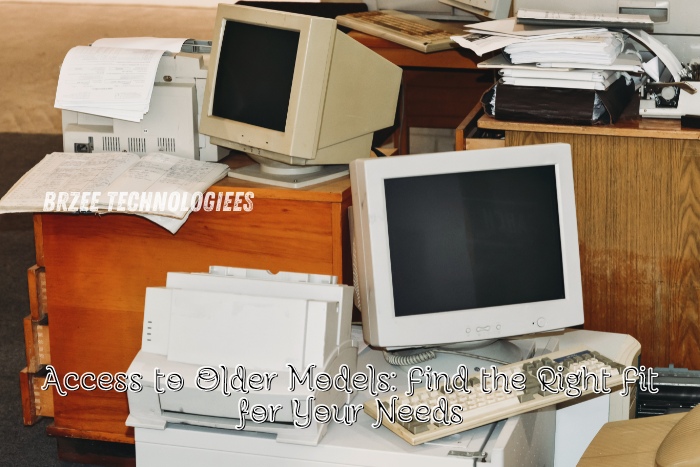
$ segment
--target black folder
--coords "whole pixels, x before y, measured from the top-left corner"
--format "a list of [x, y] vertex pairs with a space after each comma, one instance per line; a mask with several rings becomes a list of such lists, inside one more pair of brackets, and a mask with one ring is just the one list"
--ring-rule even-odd
[[[628, 83], [624, 77], [620, 77], [604, 91], [577, 89], [522, 86], [499, 84], [495, 85], [482, 96], [482, 104], [486, 113], [500, 120], [540, 123], [583, 125], [609, 124], [617, 121], [635, 93], [634, 84]], [[597, 95], [604, 108], [604, 113], [594, 120], [593, 113]]]

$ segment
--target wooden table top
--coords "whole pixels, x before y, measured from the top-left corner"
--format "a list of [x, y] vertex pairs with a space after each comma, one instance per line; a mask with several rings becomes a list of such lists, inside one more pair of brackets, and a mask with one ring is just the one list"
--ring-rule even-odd
[[424, 53], [381, 38], [357, 31], [348, 31], [348, 35], [398, 66], [407, 67], [443, 68], [452, 69], [477, 69], [477, 63], [484, 59], [477, 57], [474, 53], [455, 44], [455, 48], [448, 50], [429, 53]]
[[609, 125], [598, 125], [584, 126], [564, 124], [553, 124], [505, 121], [496, 119], [490, 116], [482, 116], [478, 122], [478, 127], [485, 129], [571, 134], [647, 138], [689, 140], [700, 140], [700, 130], [681, 127], [680, 119], [643, 118], [638, 115], [639, 99], [634, 97], [617, 122]]

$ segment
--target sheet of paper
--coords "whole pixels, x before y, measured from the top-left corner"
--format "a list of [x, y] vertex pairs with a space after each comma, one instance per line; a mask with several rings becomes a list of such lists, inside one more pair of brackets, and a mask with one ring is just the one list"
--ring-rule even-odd
[[173, 53], [179, 53], [186, 38], [167, 38], [145, 37], [129, 37], [125, 38], [104, 38], [96, 40], [92, 44], [93, 47], [107, 47], [116, 48], [139, 49], [167, 51]]
[[519, 86], [543, 87], [552, 88], [560, 88], [579, 89], [598, 90], [602, 91], [607, 89], [610, 85], [618, 79], [620, 75], [618, 73], [601, 81], [585, 80], [561, 79], [538, 78], [503, 77], [500, 82], [504, 84]]
[[[98, 213], [123, 212], [143, 216], [174, 233], [182, 226], [193, 206], [192, 199], [196, 193], [203, 193], [215, 182], [225, 177], [229, 169], [226, 164], [197, 161], [159, 153], [152, 153], [143, 158], [131, 153], [118, 152], [114, 153], [53, 153], [48, 155], [20, 179], [0, 201], [0, 214], [14, 212], [43, 212], [46, 208], [47, 193], [51, 192], [53, 201], [66, 194], [63, 202], [56, 202], [48, 209], [63, 212], [78, 212], [81, 208], [79, 203], [84, 202], [87, 207], [82, 208]], [[157, 204], [155, 196], [142, 206], [140, 201], [148, 198], [148, 193], [158, 193], [165, 204]], [[135, 195], [135, 201], [130, 200]]]
[[65, 57], [60, 72], [54, 107], [80, 111], [137, 122], [141, 120], [149, 107], [156, 72], [163, 50], [148, 50], [80, 46], [72, 48]]
[[[477, 64], [477, 68], [492, 69], [520, 69], [524, 70], [527, 69], [538, 70], [539, 68], [533, 64], [522, 64], [514, 65], [505, 54], [499, 54]], [[559, 72], [567, 71], [570, 69], [556, 68], [552, 70]]]
[[21, 211], [23, 207], [43, 206], [47, 192], [103, 192], [109, 184], [139, 159], [137, 155], [126, 153], [53, 153], [48, 155], [33, 169], [22, 177], [0, 201], [0, 212], [14, 212]]
[[679, 59], [663, 44], [656, 38], [642, 30], [637, 30], [625, 29], [624, 31], [634, 37], [642, 43], [662, 61], [673, 77], [674, 82], [679, 82], [685, 74], [683, 67]]
[[665, 67], [659, 59], [657, 55], [650, 60], [642, 65], [644, 70], [654, 82], [659, 82], [661, 78], [661, 75]]
[[492, 36], [476, 34], [467, 34], [463, 36], [451, 36], [452, 40], [462, 47], [471, 50], [479, 56], [481, 56], [486, 53], [501, 49], [511, 44], [522, 41], [520, 38], [497, 36]]
[[545, 79], [568, 80], [583, 81], [602, 82], [612, 76], [619, 77], [619, 72], [604, 70], [568, 70], [564, 73], [559, 69], [547, 69], [543, 68], [527, 69], [521, 69], [509, 68], [509, 69], [500, 69], [499, 74], [504, 77], [517, 78], [530, 78]]
[[[604, 67], [605, 70], [622, 71], [639, 73], [643, 72], [641, 59], [635, 54], [622, 54], [618, 55], [613, 63]], [[547, 62], [539, 62], [535, 64], [539, 68], [551, 68], [574, 69], [584, 69], [591, 68], [590, 64], [583, 63], [572, 61], [555, 63]]]
[[570, 37], [573, 35], [579, 35], [583, 32], [590, 33], [595, 32], [608, 31], [604, 28], [550, 28], [546, 27], [522, 25], [517, 23], [516, 18], [508, 18], [506, 19], [490, 21], [465, 25], [465, 28], [471, 32], [482, 34], [509, 36], [519, 37], [525, 39], [537, 38], [540, 39], [556, 37]]
[[187, 212], [185, 216], [181, 219], [148, 214], [139, 214], [139, 216], [144, 218], [164, 228], [170, 232], [170, 233], [175, 234], [185, 223], [189, 217], [190, 213], [191, 212]]
[[[117, 192], [160, 193], [180, 193], [180, 199], [187, 197], [187, 202], [181, 202], [180, 206], [185, 205], [190, 206], [192, 197], [195, 193], [204, 191], [214, 182], [224, 177], [228, 171], [228, 167], [224, 164], [203, 164], [202, 162], [183, 158], [162, 153], [151, 153], [144, 157], [126, 171], [115, 181], [110, 186], [110, 191]], [[159, 215], [181, 218], [187, 214], [188, 209], [172, 209], [172, 206], [166, 206], [166, 210], [158, 212]]]

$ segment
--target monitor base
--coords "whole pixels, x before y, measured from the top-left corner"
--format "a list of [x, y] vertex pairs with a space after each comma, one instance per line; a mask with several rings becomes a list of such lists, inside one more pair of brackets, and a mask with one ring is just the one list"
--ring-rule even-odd
[[[520, 361], [528, 357], [521, 348], [510, 341], [501, 339], [450, 344], [427, 348], [407, 349], [390, 352], [384, 356], [390, 364], [407, 367], [415, 365], [429, 366], [435, 371], [444, 372], [448, 374], [456, 374], [460, 365], [464, 365], [470, 372], [478, 372], [480, 368], [489, 368], [493, 366], [499, 366]], [[421, 358], [423, 352], [434, 352], [433, 357]], [[391, 358], [395, 358], [392, 362]]]
[[294, 189], [301, 188], [339, 178], [349, 174], [348, 165], [309, 166], [295, 166], [273, 161], [261, 161], [258, 158], [258, 163], [237, 169], [229, 171], [228, 176], [231, 177], [264, 184]]

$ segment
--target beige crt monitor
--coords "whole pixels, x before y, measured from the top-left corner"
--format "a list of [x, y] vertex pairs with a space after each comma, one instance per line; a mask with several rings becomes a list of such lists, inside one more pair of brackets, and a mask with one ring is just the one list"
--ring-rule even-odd
[[260, 176], [277, 179], [265, 182], [294, 187], [316, 183], [328, 178], [320, 166], [341, 165], [330, 169], [336, 177], [347, 173], [347, 164], [357, 158], [369, 156], [373, 132], [393, 125], [401, 77], [401, 69], [337, 30], [335, 20], [264, 9], [232, 5], [219, 5], [199, 131], [209, 136], [214, 144], [245, 152], [262, 164], [253, 168], [253, 173], [230, 173], [231, 176], [249, 179]]

